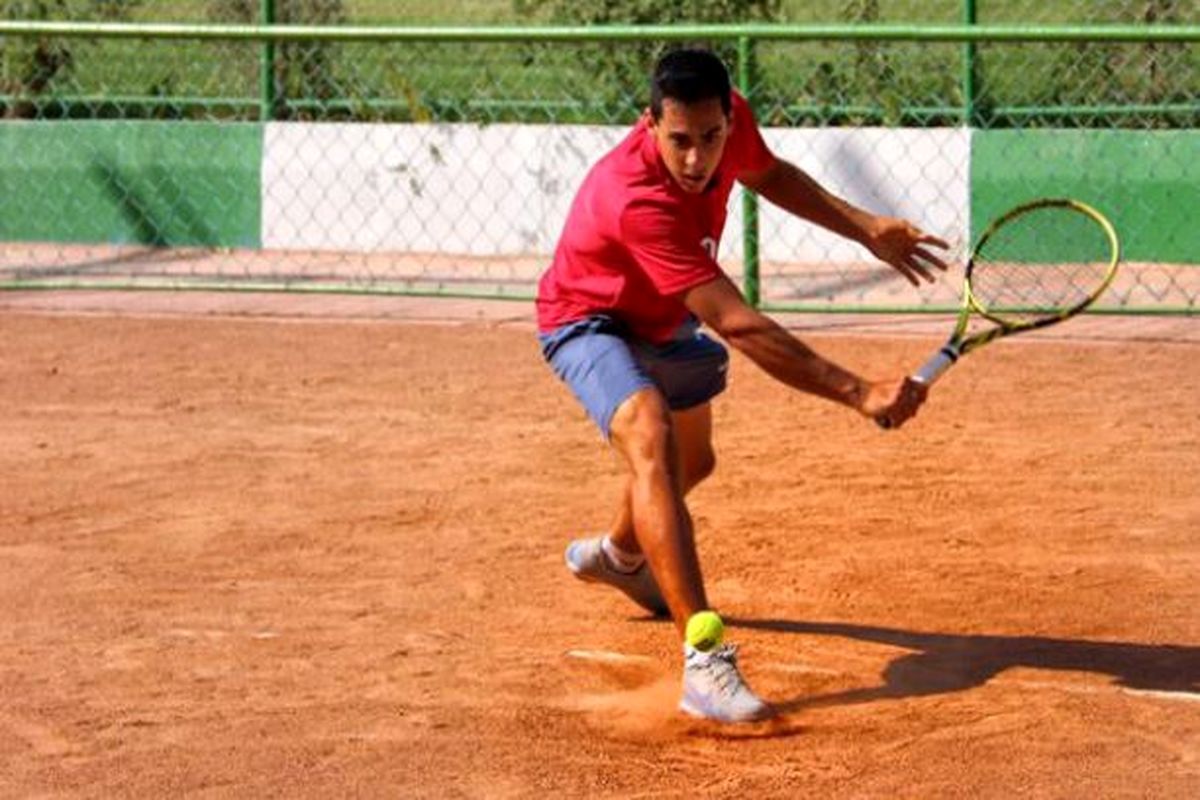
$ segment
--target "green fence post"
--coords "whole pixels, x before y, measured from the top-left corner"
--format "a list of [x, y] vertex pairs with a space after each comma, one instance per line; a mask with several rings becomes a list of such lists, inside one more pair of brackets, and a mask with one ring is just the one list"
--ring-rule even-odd
[[[273, 40], [263, 40], [260, 64], [260, 121], [267, 122], [274, 118], [276, 101], [274, 68], [275, 64], [275, 44]], [[260, 17], [263, 25], [272, 25], [276, 21], [275, 6], [275, 0], [261, 0]]]
[[[759, 220], [757, 195], [744, 186], [742, 190], [744, 264], [743, 289], [748, 303], [755, 308], [760, 305], [759, 245]], [[740, 91], [754, 107], [754, 102], [752, 94], [755, 82], [755, 52], [752, 39], [746, 35], [738, 38], [738, 82]]]
[[[978, 82], [977, 61], [977, 44], [973, 41], [966, 41], [963, 46], [963, 66], [962, 83], [964, 124], [969, 127], [976, 123]], [[963, 0], [963, 21], [965, 25], [974, 26], [977, 22], [977, 13], [976, 0]]]

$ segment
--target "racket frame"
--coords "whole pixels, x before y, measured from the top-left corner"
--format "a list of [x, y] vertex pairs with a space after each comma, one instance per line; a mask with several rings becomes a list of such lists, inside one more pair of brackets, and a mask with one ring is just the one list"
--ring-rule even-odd
[[[914, 381], [929, 387], [963, 355], [1001, 337], [1049, 326], [1081, 313], [1098, 299], [1112, 282], [1121, 259], [1121, 245], [1114, 227], [1102, 213], [1088, 204], [1069, 198], [1041, 198], [1017, 206], [1007, 211], [988, 225], [973, 248], [965, 268], [962, 302], [954, 330], [944, 345], [909, 377]], [[1106, 234], [1110, 247], [1110, 261], [1104, 278], [1083, 301], [1064, 309], [1033, 309], [1053, 312], [1041, 317], [1023, 322], [1006, 321], [982, 305], [972, 290], [971, 282], [976, 256], [987, 241], [999, 228], [1015, 218], [1045, 206], [1069, 208], [1084, 214], [1097, 223]], [[972, 315], [978, 315], [993, 323], [993, 327], [965, 337]], [[875, 420], [881, 428], [888, 429], [893, 426], [887, 417], [879, 417]]]
[[[1121, 256], [1120, 240], [1112, 224], [1101, 212], [1086, 203], [1068, 198], [1041, 198], [1014, 207], [990, 223], [973, 248], [965, 269], [962, 303], [954, 329], [946, 343], [911, 376], [913, 380], [928, 385], [935, 381], [963, 355], [1001, 337], [1050, 326], [1081, 313], [1098, 299], [1113, 281]], [[1038, 318], [1021, 322], [1015, 322], [1001, 318], [982, 304], [972, 290], [971, 279], [977, 254], [997, 230], [1012, 220], [1029, 212], [1046, 207], [1068, 208], [1084, 214], [1097, 223], [1104, 232], [1110, 246], [1110, 260], [1104, 277], [1084, 300], [1064, 309], [1031, 309], [1052, 312]], [[996, 326], [965, 337], [972, 315], [978, 315]]]

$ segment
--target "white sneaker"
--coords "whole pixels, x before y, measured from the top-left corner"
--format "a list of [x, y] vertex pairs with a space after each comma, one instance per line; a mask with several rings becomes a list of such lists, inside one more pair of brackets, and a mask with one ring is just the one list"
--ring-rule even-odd
[[613, 568], [604, 554], [601, 545], [603, 536], [572, 541], [565, 550], [565, 562], [569, 570], [580, 580], [607, 584], [618, 589], [644, 609], [658, 616], [666, 616], [669, 612], [648, 564], [644, 562], [638, 569], [630, 573], [623, 573]]
[[738, 670], [736, 662], [736, 645], [726, 644], [706, 652], [687, 647], [684, 667], [682, 696], [679, 706], [681, 710], [693, 716], [729, 723], [763, 720], [773, 714], [771, 707], [753, 693]]

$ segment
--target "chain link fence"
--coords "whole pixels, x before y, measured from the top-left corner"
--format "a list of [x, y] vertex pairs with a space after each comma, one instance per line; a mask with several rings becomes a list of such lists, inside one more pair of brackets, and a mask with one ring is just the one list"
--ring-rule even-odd
[[[1026, 0], [776, 3], [773, 14], [790, 27], [685, 30], [522, 28], [517, 24], [562, 22], [536, 2], [523, 14], [503, 3], [452, 3], [465, 17], [451, 18], [434, 3], [228, 0], [125, 2], [48, 0], [5, 4], [6, 19], [78, 22], [308, 25], [283, 37], [255, 29], [1, 28], [0, 285], [11, 288], [117, 286], [473, 294], [528, 298], [554, 246], [571, 198], [588, 167], [624, 134], [645, 104], [645, 73], [658, 52], [673, 42], [703, 40], [721, 52], [750, 98], [773, 149], [840, 194], [877, 212], [903, 215], [956, 243], [960, 259], [980, 227], [1007, 205], [1045, 194], [1075, 195], [1110, 214], [1123, 236], [1127, 261], [1121, 281], [1105, 299], [1109, 310], [1195, 313], [1200, 304], [1200, 230], [1191, 220], [1200, 202], [1200, 16], [1194, 0], [1153, 0], [1080, 4], [1069, 14]], [[955, 303], [954, 280], [918, 294], [851, 244], [735, 195], [720, 257], [765, 308], [935, 310]], [[476, 18], [510, 27], [473, 35], [371, 26], [463, 21], [472, 9]], [[1032, 22], [1106, 27], [1034, 30]], [[970, 35], [1007, 25], [1008, 36]]]

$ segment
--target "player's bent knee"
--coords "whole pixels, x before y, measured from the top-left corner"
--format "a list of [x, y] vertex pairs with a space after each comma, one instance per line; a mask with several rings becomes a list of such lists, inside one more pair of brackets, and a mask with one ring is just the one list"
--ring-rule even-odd
[[667, 459], [670, 453], [671, 421], [668, 407], [665, 400], [657, 389], [647, 388], [634, 393], [618, 407], [610, 425], [613, 441], [625, 454], [636, 470], [640, 462], [657, 462]]

